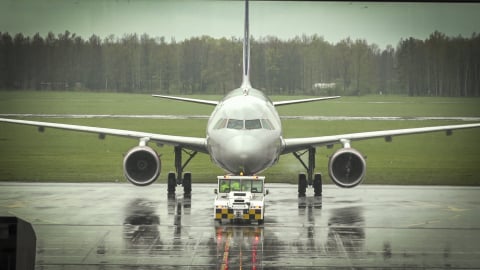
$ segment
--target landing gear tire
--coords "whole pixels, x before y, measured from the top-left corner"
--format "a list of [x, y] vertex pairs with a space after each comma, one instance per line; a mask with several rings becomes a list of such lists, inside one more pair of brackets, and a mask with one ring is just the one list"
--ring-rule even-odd
[[314, 191], [314, 196], [322, 196], [322, 175], [319, 173], [318, 173], [314, 175], [313, 185]]
[[167, 186], [168, 195], [173, 195], [175, 194], [176, 186], [176, 176], [174, 172], [170, 172], [168, 175], [167, 181], [168, 187]]
[[183, 181], [184, 194], [187, 195], [191, 195], [192, 188], [191, 173], [188, 173], [188, 172], [184, 174]]
[[298, 176], [298, 196], [301, 197], [305, 197], [306, 193], [307, 183], [306, 174], [302, 173], [301, 172]]

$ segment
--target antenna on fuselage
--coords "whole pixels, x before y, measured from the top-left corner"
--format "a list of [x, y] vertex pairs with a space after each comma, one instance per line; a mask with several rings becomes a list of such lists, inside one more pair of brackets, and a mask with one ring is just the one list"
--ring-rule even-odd
[[249, 80], [250, 66], [250, 47], [249, 24], [249, 5], [248, 0], [246, 0], [245, 3], [245, 16], [244, 29], [243, 52], [243, 78], [241, 87], [243, 90], [244, 95], [248, 95], [248, 92], [251, 87], [250, 78]]

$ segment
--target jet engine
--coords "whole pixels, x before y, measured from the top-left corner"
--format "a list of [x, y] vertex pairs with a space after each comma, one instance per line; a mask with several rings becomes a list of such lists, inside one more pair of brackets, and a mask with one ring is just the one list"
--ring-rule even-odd
[[366, 162], [364, 158], [361, 153], [356, 150], [352, 148], [342, 148], [337, 151], [330, 157], [328, 167], [329, 174], [333, 182], [338, 186], [345, 188], [349, 188], [354, 187], [361, 183], [365, 175], [366, 171]]
[[161, 169], [161, 161], [157, 153], [151, 148], [147, 146], [137, 146], [128, 151], [124, 158], [123, 163], [124, 173], [128, 181], [138, 186], [144, 186], [152, 184], [158, 177], [160, 173]]

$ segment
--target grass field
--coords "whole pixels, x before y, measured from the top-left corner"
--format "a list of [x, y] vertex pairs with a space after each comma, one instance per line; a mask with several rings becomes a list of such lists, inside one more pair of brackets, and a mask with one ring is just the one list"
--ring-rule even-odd
[[[37, 132], [35, 127], [0, 124], [0, 181], [43, 181], [66, 182], [101, 181], [106, 182], [125, 181], [122, 172], [122, 155], [138, 143], [134, 140], [107, 136], [106, 140], [99, 140], [96, 135], [48, 129], [43, 133]], [[367, 176], [364, 184], [411, 184], [480, 185], [480, 129], [454, 132], [452, 137], [441, 133], [394, 137], [392, 144], [381, 139], [353, 142], [352, 146], [367, 156]], [[147, 95], [62, 92], [0, 92], [0, 113], [45, 114], [136, 114], [209, 115], [214, 107], [202, 105], [156, 99]], [[347, 97], [336, 100], [288, 106], [279, 108], [280, 115], [359, 116], [389, 116], [412, 117], [418, 116], [465, 117], [480, 117], [480, 99], [454, 98], [415, 98], [399, 96], [367, 96], [363, 97]], [[306, 137], [365, 131], [465, 123], [457, 121], [356, 121], [346, 120], [334, 121], [284, 120], [284, 137]], [[35, 120], [127, 129], [188, 136], [205, 136], [206, 119], [184, 120], [126, 119], [50, 119], [34, 118]], [[264, 173], [271, 182], [296, 182], [297, 174], [303, 169], [292, 155], [284, 155], [278, 164]], [[208, 156], [199, 154], [186, 168], [193, 173], [194, 182], [210, 182], [224, 172], [212, 164]], [[166, 172], [173, 170], [173, 147], [157, 148], [162, 155], [162, 172], [159, 182], [166, 183]], [[328, 158], [336, 149], [318, 148], [317, 153], [317, 171], [324, 172], [325, 179], [328, 179], [326, 169]], [[220, 96], [202, 96], [200, 98], [218, 100]], [[291, 99], [293, 97], [272, 97], [273, 100]]]

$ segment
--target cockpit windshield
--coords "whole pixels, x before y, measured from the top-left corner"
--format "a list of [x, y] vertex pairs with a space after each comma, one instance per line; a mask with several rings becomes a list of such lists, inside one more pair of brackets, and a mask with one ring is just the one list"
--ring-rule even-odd
[[243, 129], [244, 127], [243, 120], [233, 119], [229, 119], [227, 124], [227, 128], [232, 129]]
[[230, 119], [222, 118], [215, 124], [214, 128], [217, 129], [227, 128], [228, 129], [235, 129], [240, 130], [244, 129], [248, 130], [261, 129], [273, 130], [274, 128], [272, 124], [269, 119], [251, 119], [247, 120], [235, 119]]
[[245, 120], [245, 129], [249, 129], [247, 130], [254, 129], [261, 129], [262, 127], [260, 120], [261, 119], [255, 119], [251, 120]]

